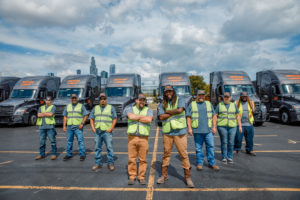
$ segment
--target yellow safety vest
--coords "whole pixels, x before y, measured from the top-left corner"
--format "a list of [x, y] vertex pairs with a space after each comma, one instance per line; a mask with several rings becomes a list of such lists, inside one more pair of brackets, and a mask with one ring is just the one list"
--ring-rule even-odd
[[[192, 128], [198, 128], [199, 124], [199, 112], [197, 104], [196, 100], [195, 102], [194, 100], [191, 104], [191, 122]], [[212, 126], [212, 114], [211, 103], [209, 101], [205, 101], [207, 113], [208, 125], [209, 128], [213, 127]]]
[[219, 115], [217, 121], [217, 126], [226, 127], [235, 127], [237, 126], [236, 113], [236, 108], [234, 103], [232, 102], [230, 102], [230, 105], [228, 111], [227, 109], [224, 103], [225, 102], [220, 102], [219, 105]]
[[111, 128], [113, 119], [112, 120], [112, 115], [111, 111], [112, 107], [111, 105], [106, 105], [102, 112], [101, 113], [101, 109], [100, 105], [96, 105], [98, 106], [95, 106], [95, 114], [94, 112], [95, 118], [95, 129], [100, 129], [102, 131], [106, 131]]
[[[248, 113], [249, 123], [252, 124], [253, 124], [254, 120], [253, 111], [251, 108], [251, 107], [247, 101], [248, 109]], [[242, 117], [243, 110], [242, 105], [240, 102], [239, 111], [239, 112]], [[255, 107], [254, 103], [252, 100], [251, 102], [253, 106], [254, 109]]]
[[72, 105], [73, 104], [68, 104], [67, 107], [67, 125], [69, 126], [74, 125], [78, 126], [81, 125], [81, 124], [83, 120], [82, 109], [82, 105], [83, 104], [79, 103], [74, 107], [74, 111]]
[[[45, 117], [45, 123], [48, 125], [53, 125], [57, 124], [55, 122], [55, 117], [54, 112], [52, 116], [53, 117]], [[53, 107], [53, 105], [49, 106], [46, 110], [46, 106], [44, 105], [42, 106], [41, 107], [41, 113], [50, 113]], [[42, 126], [43, 120], [42, 122], [42, 118], [38, 117], [36, 124], [38, 126]]]
[[[162, 122], [162, 129], [163, 133], [167, 133], [166, 134], [171, 132], [171, 129], [174, 130], [182, 129], [187, 127], [185, 114], [185, 110], [182, 111], [182, 112], [176, 115], [174, 115], [170, 117]], [[173, 106], [168, 103], [166, 110], [172, 110], [177, 109], [178, 105], [178, 97], [177, 97], [175, 105]]]
[[[145, 136], [149, 136], [150, 130], [150, 124], [152, 123], [144, 123], [128, 119], [128, 127], [127, 134], [130, 135], [136, 135]], [[141, 111], [135, 106], [133, 106], [132, 109], [133, 109], [133, 113], [136, 114], [144, 116], [147, 116], [147, 113], [149, 108], [145, 106], [143, 108]], [[138, 129], [138, 134], [137, 132]]]

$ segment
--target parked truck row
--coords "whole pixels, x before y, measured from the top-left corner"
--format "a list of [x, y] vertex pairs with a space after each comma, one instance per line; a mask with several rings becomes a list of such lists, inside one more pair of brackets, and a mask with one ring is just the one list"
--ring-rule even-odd
[[[66, 77], [61, 81], [59, 77], [49, 76], [33, 76], [21, 78], [13, 77], [0, 77], [0, 110], [0, 124], [14, 124], [18, 123], [34, 125], [36, 121], [38, 108], [43, 102], [46, 96], [50, 96], [54, 98], [53, 104], [56, 106], [56, 120], [57, 124], [62, 124], [63, 120], [63, 110], [70, 101], [71, 94], [77, 94], [80, 103], [84, 104], [89, 111], [98, 103], [97, 99], [101, 89], [101, 78], [94, 75], [72, 75]], [[247, 92], [251, 100], [254, 101], [255, 107], [254, 115], [255, 121], [255, 125], [261, 125], [270, 118], [278, 119], [287, 124], [293, 122], [300, 121], [300, 70], [267, 70], [256, 73], [256, 81], [252, 81], [246, 72], [240, 71], [216, 71], [210, 73], [210, 100], [215, 107], [222, 99], [224, 92], [231, 92], [233, 101], [237, 100], [241, 92]], [[105, 90], [108, 99], [108, 103], [114, 106], [116, 110], [119, 124], [128, 122], [123, 115], [123, 111], [127, 106], [132, 104], [141, 91], [141, 75], [132, 73], [134, 74], [114, 74], [109, 77]], [[186, 107], [191, 103], [192, 99], [191, 85], [188, 74], [184, 72], [160, 73], [159, 78], [158, 95], [157, 99], [160, 103], [163, 98], [163, 90], [166, 85], [172, 85], [179, 97], [184, 98]]]

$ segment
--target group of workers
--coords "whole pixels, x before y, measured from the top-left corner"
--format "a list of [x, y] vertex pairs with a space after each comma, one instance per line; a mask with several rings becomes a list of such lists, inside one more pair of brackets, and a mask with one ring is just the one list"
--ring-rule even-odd
[[[187, 133], [193, 136], [195, 142], [197, 171], [203, 170], [204, 160], [203, 144], [205, 142], [208, 167], [218, 172], [220, 168], [215, 164], [214, 147], [214, 135], [218, 132], [220, 136], [221, 145], [222, 161], [225, 164], [233, 164], [233, 150], [237, 153], [241, 150], [243, 135], [246, 141], [246, 153], [253, 156], [257, 155], [253, 150], [253, 139], [254, 135], [253, 120], [254, 105], [245, 92], [241, 93], [239, 100], [235, 103], [231, 101], [231, 97], [230, 93], [226, 92], [223, 97], [223, 101], [219, 102], [215, 110], [210, 102], [205, 100], [206, 95], [204, 90], [198, 90], [196, 99], [185, 109], [185, 100], [176, 95], [176, 92], [172, 86], [168, 84], [164, 89], [163, 101], [158, 105], [158, 118], [162, 121], [163, 143], [164, 150], [161, 168], [161, 175], [157, 180], [157, 184], [163, 184], [168, 178], [168, 167], [170, 163], [172, 148], [175, 144], [181, 160], [181, 164], [184, 171], [184, 176], [187, 187], [193, 188], [194, 184], [191, 178], [191, 167], [187, 150]], [[64, 117], [63, 124], [63, 131], [67, 133], [67, 145], [66, 156], [62, 159], [66, 161], [72, 158], [72, 151], [74, 136], [75, 135], [77, 139], [80, 156], [80, 161], [84, 161], [86, 156], [83, 132], [83, 127], [89, 117], [91, 128], [95, 135], [95, 164], [92, 168], [93, 172], [103, 167], [103, 163], [101, 155], [103, 141], [107, 149], [107, 165], [110, 171], [114, 171], [113, 131], [117, 122], [117, 117], [115, 109], [112, 105], [107, 104], [107, 96], [102, 92], [99, 97], [99, 104], [94, 107], [90, 113], [85, 108], [79, 101], [75, 93], [71, 97], [71, 103], [67, 105], [63, 113]], [[150, 127], [153, 120], [153, 110], [146, 105], [146, 96], [140, 93], [134, 104], [129, 106], [124, 109], [123, 114], [128, 120], [128, 126], [127, 130], [128, 138], [128, 185], [133, 185], [137, 179], [141, 185], [146, 185], [145, 176], [147, 167], [148, 139], [150, 132]], [[51, 160], [57, 159], [56, 145], [55, 116], [55, 107], [52, 103], [52, 99], [47, 96], [45, 105], [40, 107], [38, 114], [37, 124], [40, 130], [40, 155], [34, 159], [39, 160], [45, 158], [46, 136], [50, 139], [52, 150]]]

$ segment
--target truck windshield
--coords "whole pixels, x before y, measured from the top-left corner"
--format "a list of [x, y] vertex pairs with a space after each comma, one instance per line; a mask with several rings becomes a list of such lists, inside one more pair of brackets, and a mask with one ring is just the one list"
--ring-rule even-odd
[[81, 88], [60, 88], [57, 94], [57, 98], [70, 98], [72, 94], [75, 94], [78, 95], [76, 96], [80, 98], [84, 95], [82, 95], [83, 93], [83, 89]]
[[300, 94], [300, 84], [285, 84], [283, 85], [282, 86], [284, 95], [285, 94]]
[[[173, 85], [175, 86], [171, 86], [175, 89], [177, 95], [189, 95], [191, 94], [190, 87], [186, 85], [184, 86], [179, 86]], [[161, 94], [163, 94], [165, 86], [162, 86], [161, 89]]]
[[33, 98], [36, 92], [36, 90], [30, 89], [16, 89], [12, 91], [10, 98]]
[[230, 94], [238, 95], [242, 92], [247, 92], [248, 95], [254, 95], [254, 90], [253, 85], [225, 85], [224, 87], [224, 91], [227, 92], [232, 93]]
[[129, 97], [133, 96], [133, 88], [129, 87], [113, 87], [109, 88], [106, 88], [105, 92], [108, 97]]

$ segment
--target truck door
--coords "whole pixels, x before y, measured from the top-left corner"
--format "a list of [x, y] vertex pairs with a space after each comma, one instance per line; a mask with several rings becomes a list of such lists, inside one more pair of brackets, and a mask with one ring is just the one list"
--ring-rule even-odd
[[274, 115], [278, 117], [279, 117], [279, 109], [281, 104], [279, 98], [280, 92], [279, 85], [277, 84], [272, 84], [270, 88], [271, 88], [271, 92], [272, 96], [271, 101], [272, 111], [272, 115]]

